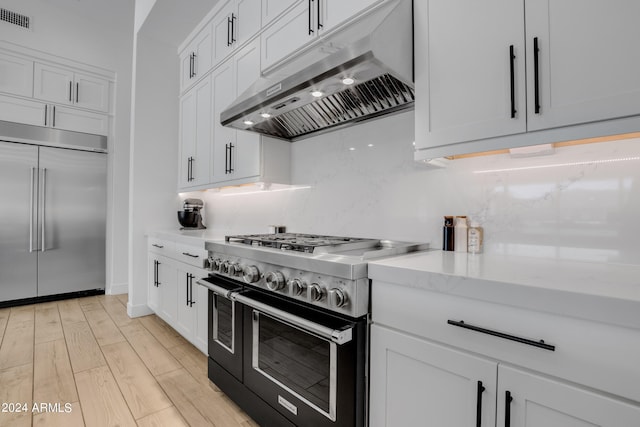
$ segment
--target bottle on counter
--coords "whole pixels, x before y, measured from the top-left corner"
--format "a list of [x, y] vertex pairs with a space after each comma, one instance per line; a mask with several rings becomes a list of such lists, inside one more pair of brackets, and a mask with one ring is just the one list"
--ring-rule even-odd
[[468, 233], [468, 253], [481, 253], [483, 245], [483, 229], [477, 221], [472, 220], [469, 224]]
[[467, 252], [468, 243], [467, 240], [467, 231], [468, 229], [467, 224], [467, 220], [466, 216], [455, 216], [455, 228], [454, 232], [455, 236], [454, 248], [455, 252]]
[[443, 239], [443, 251], [453, 251], [454, 249], [454, 216], [444, 216]]

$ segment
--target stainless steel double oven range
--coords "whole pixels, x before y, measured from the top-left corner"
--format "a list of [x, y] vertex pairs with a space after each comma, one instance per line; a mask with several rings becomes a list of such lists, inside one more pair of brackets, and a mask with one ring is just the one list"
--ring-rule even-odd
[[206, 242], [211, 274], [197, 283], [209, 289], [209, 342], [208, 377], [222, 390], [260, 424], [268, 426], [365, 426], [368, 385], [369, 281], [367, 274], [367, 259], [426, 249], [426, 245], [368, 239], [283, 233], [266, 235], [227, 236], [224, 242]]

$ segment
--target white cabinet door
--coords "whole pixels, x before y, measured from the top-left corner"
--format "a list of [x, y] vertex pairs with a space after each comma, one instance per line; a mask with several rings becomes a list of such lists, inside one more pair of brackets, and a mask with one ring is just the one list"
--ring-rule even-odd
[[[564, 383], [539, 376], [513, 368], [505, 367], [501, 365], [498, 370], [499, 385], [497, 426], [505, 425], [508, 404], [511, 427], [627, 427], [640, 425], [640, 407]], [[512, 400], [507, 403], [507, 391]]]
[[175, 325], [175, 329], [190, 342], [194, 340], [196, 316], [196, 310], [193, 306], [192, 302], [191, 293], [193, 287], [198, 285], [194, 284], [195, 276], [191, 274], [191, 269], [181, 264], [177, 269], [177, 312]]
[[51, 112], [51, 126], [55, 128], [99, 135], [108, 135], [109, 131], [109, 117], [105, 114], [54, 105], [48, 105]]
[[317, 33], [315, 21], [315, 16], [313, 11], [306, 2], [302, 2], [285, 14], [272, 26], [266, 29], [261, 35], [262, 51], [262, 57], [261, 64], [263, 70], [271, 66], [276, 63], [314, 39]]
[[[229, 179], [238, 179], [260, 175], [261, 141], [261, 136], [255, 132], [236, 131], [236, 143], [234, 148], [231, 152], [231, 164], [233, 172], [229, 174]], [[242, 49], [234, 56], [234, 73], [237, 97], [250, 87], [260, 76], [260, 47], [259, 40], [256, 40]]]
[[73, 87], [74, 73], [70, 70], [43, 64], [39, 63], [35, 63], [34, 68], [34, 97], [42, 100], [54, 102], [62, 104], [73, 104]]
[[208, 76], [182, 97], [180, 107], [180, 135], [181, 153], [179, 183], [179, 188], [187, 188], [209, 183], [210, 170], [211, 122], [212, 95], [210, 78]]
[[45, 103], [17, 98], [9, 96], [0, 95], [0, 120], [33, 125], [43, 126], [47, 125], [48, 108]]
[[158, 274], [158, 286], [160, 290], [160, 309], [157, 314], [170, 325], [174, 326], [177, 318], [178, 285], [177, 269], [174, 262], [168, 258], [159, 257]]
[[192, 186], [192, 162], [196, 154], [196, 108], [197, 102], [195, 90], [192, 90], [181, 98], [180, 103], [180, 154], [179, 177], [179, 188], [186, 188]]
[[4, 53], [0, 53], [0, 92], [2, 92], [29, 97], [33, 96], [33, 74], [34, 62], [30, 60], [25, 59]]
[[455, 427], [476, 425], [478, 412], [482, 426], [494, 425], [495, 415], [497, 363], [491, 361], [429, 342], [374, 324], [371, 329], [371, 352], [370, 423], [372, 427], [421, 426]]
[[213, 44], [213, 64], [217, 64], [222, 61], [226, 57], [231, 54], [235, 47], [233, 43], [235, 36], [232, 32], [232, 22], [234, 16], [237, 19], [235, 15], [236, 11], [235, 6], [235, 1], [231, 0], [226, 0], [221, 7], [213, 19], [212, 26], [213, 35], [214, 39]]
[[236, 44], [234, 47], [238, 47], [245, 43], [261, 29], [261, 2], [257, 2], [254, 0], [236, 0], [236, 7], [237, 19], [233, 25], [233, 29], [235, 34]]
[[109, 81], [80, 73], [74, 73], [75, 82], [74, 95], [74, 104], [78, 107], [107, 112], [109, 111]]
[[194, 284], [194, 288], [196, 313], [196, 329], [195, 333], [194, 344], [199, 350], [205, 354], [208, 354], [208, 325], [209, 321], [208, 316], [208, 291], [205, 287]]
[[[595, 0], [526, 0], [526, 24], [528, 59], [527, 63], [529, 130], [548, 128], [640, 114], [640, 27], [637, 22], [640, 15], [640, 2], [624, 0], [601, 1]], [[536, 80], [533, 44], [536, 38], [538, 43], [538, 101], [539, 109], [536, 114]]]
[[262, 26], [265, 27], [278, 17], [284, 12], [292, 6], [297, 3], [306, 3], [308, 0], [262, 0]]
[[212, 173], [211, 182], [218, 182], [230, 180], [231, 169], [230, 164], [232, 160], [232, 151], [235, 146], [236, 136], [236, 131], [231, 128], [220, 125], [220, 113], [228, 106], [232, 103], [235, 98], [234, 65], [233, 59], [229, 59], [215, 70], [212, 74], [212, 89], [214, 94], [213, 107], [213, 112], [212, 116], [214, 120], [213, 133]]
[[[316, 5], [316, 13], [318, 16], [316, 26], [321, 33], [328, 31], [345, 21], [359, 14], [381, 0], [351, 0], [347, 1], [339, 0], [317, 0], [313, 3]], [[318, 8], [320, 13], [318, 15]]]
[[180, 87], [181, 91], [186, 91], [189, 87], [210, 70], [213, 64], [213, 43], [212, 26], [209, 24], [201, 30], [189, 45], [180, 53]]
[[[524, 14], [523, 2], [504, 0], [472, 1], [429, 0], [414, 3], [416, 114], [416, 148], [427, 148], [459, 142], [526, 132]], [[511, 97], [511, 63], [513, 67], [513, 115]], [[511, 45], [515, 58], [511, 60]]]

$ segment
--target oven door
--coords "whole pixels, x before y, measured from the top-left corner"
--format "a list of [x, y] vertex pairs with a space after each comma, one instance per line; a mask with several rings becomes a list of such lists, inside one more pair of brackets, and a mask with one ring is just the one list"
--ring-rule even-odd
[[243, 352], [242, 329], [242, 312], [239, 305], [231, 297], [232, 293], [242, 290], [243, 284], [212, 273], [206, 278], [202, 279], [197, 283], [209, 289], [208, 313], [209, 317], [208, 348], [209, 357], [242, 382], [242, 356]]
[[364, 406], [366, 399], [365, 371], [366, 351], [366, 320], [345, 319], [253, 290], [233, 296], [235, 300], [243, 304], [244, 318], [244, 384], [295, 424], [302, 426], [364, 426]]

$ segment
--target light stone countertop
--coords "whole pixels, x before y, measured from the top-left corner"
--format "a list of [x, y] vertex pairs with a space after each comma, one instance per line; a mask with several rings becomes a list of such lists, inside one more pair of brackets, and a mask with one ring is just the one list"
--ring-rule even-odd
[[368, 275], [372, 280], [374, 299], [376, 286], [384, 286], [383, 282], [502, 304], [640, 329], [640, 265], [625, 265], [568, 261], [528, 257], [447, 252], [435, 250], [369, 262]]
[[175, 229], [163, 229], [151, 231], [146, 234], [149, 237], [172, 241], [179, 243], [191, 245], [204, 249], [205, 242], [211, 240], [215, 241], [224, 240], [225, 234], [229, 234], [222, 230], [209, 229], [197, 230], [181, 230], [177, 228]]

